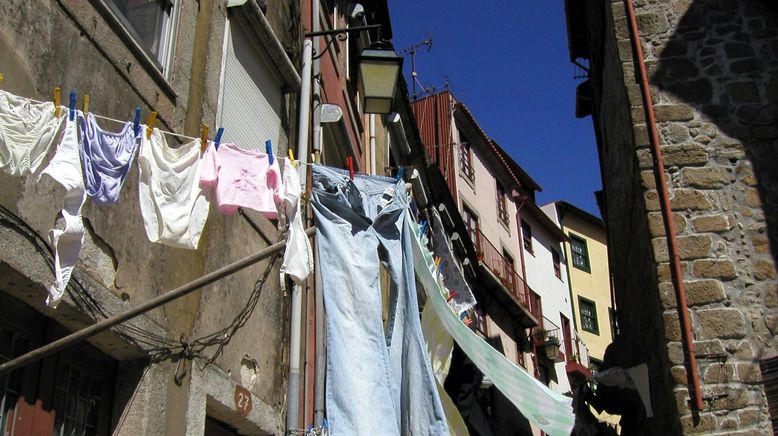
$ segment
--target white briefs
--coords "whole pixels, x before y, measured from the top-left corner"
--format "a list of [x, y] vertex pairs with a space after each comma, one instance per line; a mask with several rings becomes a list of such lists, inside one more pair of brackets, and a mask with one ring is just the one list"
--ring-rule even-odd
[[148, 140], [146, 136], [146, 127], [142, 125], [140, 153], [138, 159], [140, 170], [139, 194], [141, 211], [147, 236], [150, 241], [181, 248], [196, 249], [209, 212], [209, 202], [199, 185], [201, 166], [200, 152], [201, 144], [200, 138], [175, 148], [169, 147], [163, 133], [155, 128]]
[[55, 106], [52, 102], [40, 103], [34, 103], [10, 93], [0, 90], [0, 167], [10, 174], [20, 176], [31, 172], [35, 172], [42, 163], [53, 142], [55, 142], [60, 125], [65, 117], [66, 109], [62, 108], [58, 116], [54, 115]]
[[301, 217], [299, 200], [302, 192], [299, 176], [296, 169], [292, 164], [290, 159], [284, 159], [284, 166], [283, 177], [285, 188], [284, 200], [289, 230], [283, 262], [280, 272], [288, 275], [298, 284], [302, 283], [308, 276], [313, 269], [313, 257], [309, 237], [305, 234]]
[[86, 197], [77, 133], [77, 122], [68, 120], [60, 143], [54, 156], [40, 176], [47, 175], [62, 185], [66, 191], [64, 198], [62, 213], [65, 223], [64, 230], [54, 229], [49, 230], [49, 240], [54, 251], [55, 285], [49, 288], [49, 294], [45, 302], [52, 307], [56, 307], [63, 295], [79, 256], [80, 250], [83, 244], [84, 230], [83, 221], [80, 213]]

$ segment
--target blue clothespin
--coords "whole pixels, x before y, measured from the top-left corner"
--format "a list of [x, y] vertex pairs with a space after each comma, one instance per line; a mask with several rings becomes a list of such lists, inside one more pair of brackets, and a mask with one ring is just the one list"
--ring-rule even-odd
[[219, 127], [217, 130], [216, 137], [215, 135], [214, 142], [214, 146], [217, 151], [220, 144], [221, 137], [223, 133], [224, 129], [223, 127]]
[[272, 165], [274, 161], [274, 158], [272, 148], [272, 144], [271, 140], [267, 140], [265, 143], [266, 149], [266, 153], [268, 154], [269, 158], [269, 164]]
[[400, 167], [398, 171], [396, 179], [399, 182], [402, 178], [403, 180], [404, 171], [405, 171], [404, 167]]
[[134, 125], [134, 133], [136, 137], [139, 134], [140, 130], [140, 117], [141, 109], [138, 105], [135, 110]]
[[71, 91], [69, 97], [69, 119], [70, 121], [74, 121], [75, 117], [76, 91]]

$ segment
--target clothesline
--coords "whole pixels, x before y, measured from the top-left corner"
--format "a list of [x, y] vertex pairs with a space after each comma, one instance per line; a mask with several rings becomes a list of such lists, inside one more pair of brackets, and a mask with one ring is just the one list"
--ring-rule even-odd
[[[89, 112], [96, 118], [114, 122], [121, 124], [124, 124], [128, 122], [127, 120], [121, 120], [109, 117], [92, 112]], [[186, 135], [156, 128], [159, 131], [164, 134], [178, 137], [186, 139], [195, 140], [200, 138], [193, 137]], [[43, 104], [48, 103], [45, 101], [41, 101], [28, 97], [16, 95], [20, 98], [34, 103]], [[303, 165], [308, 166], [321, 165], [317, 162], [308, 162], [296, 161], [297, 165]], [[385, 170], [405, 168], [418, 168], [415, 166], [401, 166], [403, 167], [386, 166]], [[284, 160], [289, 158], [283, 156], [275, 156], [275, 158]], [[434, 145], [428, 147], [443, 147], [448, 145]], [[66, 110], [70, 109], [66, 106], [59, 106]], [[358, 173], [362, 175], [366, 173]], [[452, 145], [458, 145], [457, 143]]]

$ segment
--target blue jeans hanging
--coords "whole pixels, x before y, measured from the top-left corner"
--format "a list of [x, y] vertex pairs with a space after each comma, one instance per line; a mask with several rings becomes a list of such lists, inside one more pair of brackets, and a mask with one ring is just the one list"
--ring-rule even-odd
[[[422, 338], [415, 282], [407, 208], [408, 202], [404, 182], [384, 177], [356, 175], [352, 182], [347, 171], [315, 165], [312, 171], [312, 201], [317, 227], [317, 248], [327, 320], [327, 366], [326, 399], [327, 415], [331, 435], [428, 435], [449, 434], [446, 421]], [[388, 271], [390, 279], [389, 319], [384, 330], [380, 283], [380, 270], [382, 263]]]

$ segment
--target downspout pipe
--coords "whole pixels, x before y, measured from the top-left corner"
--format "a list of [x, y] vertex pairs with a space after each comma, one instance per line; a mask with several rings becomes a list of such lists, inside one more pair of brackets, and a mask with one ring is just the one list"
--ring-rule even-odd
[[677, 305], [681, 326], [684, 352], [688, 363], [689, 375], [693, 392], [689, 393], [698, 412], [705, 408], [702, 399], [695, 347], [693, 341], [686, 295], [676, 237], [676, 231], [671, 209], [663, 159], [650, 90], [648, 78], [634, 8], [631, 0], [625, 0], [631, 35], [631, 40], [637, 60], [640, 77], [640, 86], [643, 98], [648, 131], [655, 164], [655, 178], [664, 224], [666, 237], [670, 259], [671, 275], [676, 294]]
[[[291, 302], [290, 351], [290, 357], [287, 402], [287, 411], [286, 420], [287, 434], [300, 428], [299, 400], [300, 396], [300, 369], [302, 304], [302, 286], [296, 283], [293, 286]], [[301, 163], [307, 163], [310, 113], [311, 82], [312, 43], [311, 39], [305, 39], [303, 46], [301, 84], [299, 107], [297, 157]], [[298, 169], [304, 193], [307, 177], [307, 165], [299, 165]]]
[[[315, 346], [314, 369], [314, 427], [319, 427], [323, 424], [324, 416], [324, 383], [326, 367], [325, 356], [325, 313], [320, 275], [320, 271], [317, 267], [315, 271], [314, 293], [315, 319], [314, 334]], [[318, 163], [321, 150], [321, 143], [322, 139], [321, 124], [322, 101], [321, 94], [321, 74], [320, 57], [312, 61], [313, 72], [313, 127], [312, 148]], [[312, 0], [312, 15], [313, 19], [312, 28], [313, 32], [320, 32], [320, 0]], [[313, 41], [313, 49], [320, 54], [320, 41], [317, 36]], [[319, 260], [317, 243], [316, 259]]]

